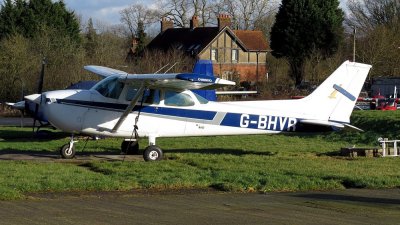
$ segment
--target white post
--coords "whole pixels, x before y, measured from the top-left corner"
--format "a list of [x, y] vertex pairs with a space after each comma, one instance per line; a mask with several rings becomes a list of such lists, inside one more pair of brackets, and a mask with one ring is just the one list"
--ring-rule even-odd
[[385, 157], [386, 155], [386, 144], [384, 140], [382, 142], [382, 157]]
[[398, 156], [397, 142], [397, 140], [395, 140], [394, 143], [394, 155], [392, 156]]

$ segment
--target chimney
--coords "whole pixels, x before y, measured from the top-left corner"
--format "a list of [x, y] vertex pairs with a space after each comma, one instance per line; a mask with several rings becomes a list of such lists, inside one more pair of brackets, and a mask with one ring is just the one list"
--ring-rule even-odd
[[132, 48], [136, 48], [137, 44], [138, 46], [138, 42], [137, 38], [133, 38], [132, 41], [132, 45], [131, 46]]
[[193, 15], [192, 19], [190, 21], [190, 29], [194, 29], [198, 27], [199, 26], [199, 22], [198, 17], [197, 15]]
[[165, 17], [163, 17], [161, 21], [161, 33], [168, 29], [175, 27], [173, 26], [173, 22], [172, 20]]
[[231, 25], [231, 20], [229, 15], [223, 14], [219, 14], [218, 18], [217, 16], [218, 22], [218, 26], [219, 30], [220, 30], [227, 26], [230, 27]]

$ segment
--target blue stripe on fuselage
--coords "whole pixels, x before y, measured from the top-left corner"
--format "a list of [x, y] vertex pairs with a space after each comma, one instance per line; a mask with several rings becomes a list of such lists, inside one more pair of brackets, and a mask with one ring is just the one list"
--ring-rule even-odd
[[[195, 119], [206, 120], [212, 120], [218, 112], [210, 111], [204, 111], [187, 109], [177, 108], [172, 108], [153, 106], [142, 106], [141, 112], [161, 115], [178, 117]], [[113, 103], [97, 102], [86, 101], [65, 99], [57, 99], [57, 102], [61, 104], [65, 104], [79, 106], [84, 107], [101, 109], [113, 111], [123, 111], [127, 108], [128, 104]], [[137, 111], [141, 108], [138, 105], [134, 107], [133, 111]]]
[[296, 131], [296, 126], [298, 119], [291, 117], [274, 116], [260, 115], [245, 114], [233, 113], [228, 113], [222, 121], [221, 125], [226, 126], [246, 128], [263, 130], [282, 131]]
[[[235, 113], [226, 113], [226, 114], [221, 123], [222, 124], [213, 124], [215, 125], [262, 130], [283, 131], [295, 131], [298, 119], [290, 117], [273, 116]], [[178, 117], [184, 119], [195, 119], [213, 121], [217, 113], [218, 112], [178, 108], [173, 108], [154, 106], [142, 106], [141, 112], [163, 116]], [[63, 99], [57, 99], [57, 103], [83, 107], [100, 109], [112, 111], [123, 111], [127, 108], [128, 104], [98, 102]], [[133, 111], [138, 111], [141, 106], [135, 106]]]

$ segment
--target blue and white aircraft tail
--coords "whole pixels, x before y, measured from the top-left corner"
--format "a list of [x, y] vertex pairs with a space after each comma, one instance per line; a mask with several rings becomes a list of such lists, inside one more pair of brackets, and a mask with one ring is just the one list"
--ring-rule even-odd
[[[40, 95], [25, 97], [42, 104], [46, 115], [51, 124], [62, 130], [73, 133], [81, 133], [91, 135], [108, 136], [125, 138], [121, 148], [127, 152], [138, 152], [137, 138], [142, 137], [149, 137], [149, 145], [144, 151], [143, 155], [145, 160], [158, 160], [162, 158], [162, 150], [155, 145], [157, 137], [169, 137], [260, 134], [288, 132], [335, 130], [346, 127], [358, 129], [350, 125], [349, 119], [357, 99], [371, 66], [363, 64], [346, 61], [332, 74], [311, 94], [304, 99], [294, 100], [253, 101], [229, 102], [211, 102], [189, 90], [198, 90], [213, 89], [236, 84], [230, 81], [212, 77], [204, 74], [189, 74], [185, 73], [171, 74], [129, 74], [125, 72], [100, 66], [88, 66], [84, 68], [105, 78], [89, 90], [66, 90], [47, 92]], [[71, 158], [75, 154], [73, 137], [69, 144], [62, 146], [61, 153], [64, 158]]]

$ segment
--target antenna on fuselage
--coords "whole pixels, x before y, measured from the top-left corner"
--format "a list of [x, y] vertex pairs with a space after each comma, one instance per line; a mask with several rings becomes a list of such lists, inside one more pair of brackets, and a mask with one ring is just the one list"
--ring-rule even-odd
[[169, 65], [169, 63], [163, 66], [158, 70], [153, 74], [157, 74], [162, 70]]
[[169, 69], [164, 72], [164, 74], [165, 74], [173, 68], [178, 62], [175, 62]]

